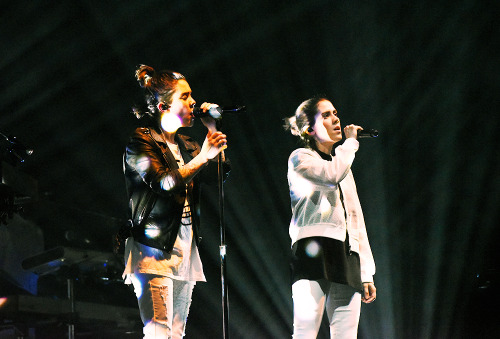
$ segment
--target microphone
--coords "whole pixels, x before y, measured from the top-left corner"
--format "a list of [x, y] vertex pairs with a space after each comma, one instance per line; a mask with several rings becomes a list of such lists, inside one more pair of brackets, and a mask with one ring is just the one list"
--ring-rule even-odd
[[378, 130], [372, 129], [365, 129], [361, 130], [358, 130], [357, 133], [357, 137], [360, 138], [373, 138], [378, 137], [379, 133]]
[[246, 106], [234, 106], [222, 107], [216, 106], [218, 107], [210, 107], [205, 113], [202, 108], [198, 107], [194, 107], [193, 111], [193, 115], [197, 118], [209, 117], [210, 116], [215, 119], [221, 119], [223, 114], [233, 113], [237, 113], [242, 112], [246, 110]]

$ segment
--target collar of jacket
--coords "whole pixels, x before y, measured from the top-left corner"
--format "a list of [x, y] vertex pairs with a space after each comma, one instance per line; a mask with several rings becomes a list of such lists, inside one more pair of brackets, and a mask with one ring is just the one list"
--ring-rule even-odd
[[[176, 133], [174, 138], [176, 142], [178, 145], [182, 145], [185, 150], [189, 152], [194, 152], [197, 148], [196, 144], [194, 141], [191, 137], [179, 134]], [[154, 140], [159, 143], [166, 145], [166, 139], [154, 129], [150, 127], [150, 133]]]

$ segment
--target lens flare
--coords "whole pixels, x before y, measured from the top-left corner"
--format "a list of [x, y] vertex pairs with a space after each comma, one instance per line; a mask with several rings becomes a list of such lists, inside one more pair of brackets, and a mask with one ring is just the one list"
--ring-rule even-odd
[[179, 128], [182, 126], [182, 122], [180, 118], [176, 115], [171, 113], [167, 113], [163, 115], [161, 119], [161, 125], [164, 130], [170, 133], [174, 133]]
[[141, 297], [143, 293], [142, 284], [138, 277], [134, 274], [132, 274], [130, 278], [134, 287], [134, 293], [135, 293], [137, 298], [139, 298]]
[[159, 236], [160, 234], [160, 230], [157, 226], [148, 224], [148, 225], [145, 226], [145, 228], [144, 232], [146, 237], [149, 238], [153, 238], [153, 239]]
[[163, 190], [168, 191], [172, 189], [174, 187], [175, 183], [174, 178], [171, 176], [173, 175], [168, 174], [162, 179], [160, 183]]
[[144, 156], [142, 157], [137, 158], [136, 163], [137, 170], [140, 172], [146, 172], [150, 166], [150, 161], [148, 157]]
[[305, 248], [305, 251], [308, 256], [312, 258], [317, 257], [320, 252], [321, 248], [320, 244], [319, 243], [313, 240], [308, 243]]
[[289, 170], [288, 174], [290, 183], [292, 183], [291, 191], [298, 197], [306, 197], [310, 196], [313, 192], [314, 188], [310, 181], [307, 180], [293, 171]]
[[331, 205], [326, 197], [324, 197], [321, 199], [320, 206], [320, 211], [322, 215], [326, 215], [328, 213], [332, 210], [332, 206]]

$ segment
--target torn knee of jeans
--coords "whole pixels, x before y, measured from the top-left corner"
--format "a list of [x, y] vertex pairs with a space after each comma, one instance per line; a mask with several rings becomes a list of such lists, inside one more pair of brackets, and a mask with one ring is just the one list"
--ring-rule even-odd
[[168, 287], [169, 286], [157, 285], [150, 283], [151, 295], [153, 303], [154, 318], [153, 318], [155, 322], [166, 325], [168, 320], [167, 313]]

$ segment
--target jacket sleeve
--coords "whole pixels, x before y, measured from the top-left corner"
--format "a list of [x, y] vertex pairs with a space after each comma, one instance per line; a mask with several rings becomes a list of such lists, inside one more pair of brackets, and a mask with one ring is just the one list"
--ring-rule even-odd
[[156, 193], [160, 194], [171, 193], [178, 190], [185, 190], [185, 182], [177, 169], [172, 169], [165, 165], [161, 150], [156, 144], [145, 129], [138, 129], [133, 135], [129, 143], [126, 148], [125, 160], [127, 165], [131, 169], [137, 172], [144, 182], [147, 185]]
[[373, 276], [375, 273], [375, 264], [373, 256], [365, 227], [359, 230], [359, 254], [360, 258], [361, 278], [362, 282], [373, 282]]
[[360, 258], [360, 265], [362, 282], [373, 282], [373, 276], [375, 273], [375, 264], [368, 237], [363, 213], [357, 192], [356, 184], [352, 172], [350, 172], [347, 179], [345, 181], [345, 193], [344, 197], [346, 200], [345, 202], [349, 209], [349, 213], [351, 224], [355, 226], [353, 232], [356, 231], [359, 245], [358, 253]]
[[353, 138], [348, 138], [344, 143], [336, 148], [335, 155], [331, 161], [327, 161], [317, 157], [314, 151], [307, 149], [298, 149], [291, 154], [289, 164], [294, 167], [293, 170], [304, 178], [316, 185], [329, 187], [334, 186], [344, 179], [349, 172], [352, 164], [354, 160], [355, 154], [359, 146], [359, 142]]

